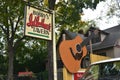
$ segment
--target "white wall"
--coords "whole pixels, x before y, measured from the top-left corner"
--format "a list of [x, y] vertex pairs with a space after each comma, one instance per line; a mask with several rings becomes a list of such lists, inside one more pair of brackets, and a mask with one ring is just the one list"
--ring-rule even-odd
[[105, 39], [106, 35], [101, 33], [101, 41], [103, 41]]

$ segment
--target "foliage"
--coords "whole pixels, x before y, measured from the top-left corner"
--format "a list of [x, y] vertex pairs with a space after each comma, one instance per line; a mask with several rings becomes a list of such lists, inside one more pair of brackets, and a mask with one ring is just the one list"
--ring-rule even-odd
[[[15, 67], [18, 67], [19, 64], [16, 62], [20, 62], [25, 65], [28, 66], [33, 67], [30, 65], [33, 65], [35, 59], [39, 59], [40, 62], [39, 66], [43, 66], [41, 64], [45, 62], [46, 54], [46, 46], [45, 48], [46, 42], [42, 41], [37, 41], [39, 40], [34, 41], [32, 38], [32, 40], [29, 38], [23, 39], [25, 38], [24, 33], [24, 8], [26, 3], [21, 0], [0, 0], [0, 49], [2, 58], [1, 56], [0, 58], [1, 62], [1, 66], [0, 70], [1, 69], [5, 71], [0, 73], [6, 73], [8, 70], [8, 80], [13, 80], [12, 75], [13, 77], [13, 61], [15, 58]], [[39, 4], [38, 2], [33, 0], [29, 0], [29, 5], [39, 6]], [[29, 55], [31, 56], [29, 57], [34, 57], [34, 59], [29, 61], [29, 60], [27, 57], [24, 62], [25, 55], [26, 56]], [[30, 40], [34, 43], [31, 45]], [[28, 43], [32, 46], [30, 46], [26, 45]], [[29, 64], [27, 63], [33, 62], [31, 64]], [[34, 67], [34, 69], [38, 70], [37, 69], [37, 68]], [[2, 64], [2, 59], [4, 60]], [[42, 67], [41, 70], [44, 70]], [[39, 44], [40, 46], [37, 45]], [[26, 53], [28, 54], [23, 54]], [[5, 56], [2, 55], [4, 54]], [[33, 68], [31, 69], [33, 70]], [[16, 70], [15, 72], [17, 72]], [[32, 48], [34, 49], [31, 49]], [[14, 56], [14, 59], [13, 58]], [[43, 58], [40, 58], [41, 57]], [[9, 64], [10, 63], [12, 64]], [[9, 69], [6, 69], [7, 68]]]
[[22, 43], [21, 44], [17, 50], [17, 51], [14, 63], [15, 68], [14, 69], [16, 70], [14, 70], [16, 74], [21, 71], [26, 71], [26, 67], [29, 71], [33, 71], [34, 73], [38, 73], [45, 70], [45, 65], [47, 57], [47, 51], [46, 47], [47, 49], [46, 44], [47, 46], [46, 41], [35, 39], [31, 39], [30, 37], [29, 42], [26, 42], [27, 40], [26, 38], [25, 42], [20, 42]]
[[0, 76], [2, 74], [6, 75], [7, 71], [7, 67], [8, 65], [7, 60], [7, 56], [5, 56], [1, 54], [0, 55]]
[[88, 29], [85, 27], [89, 27], [88, 24], [88, 22], [81, 21], [81, 16], [83, 15], [82, 13], [82, 9], [84, 8], [88, 8], [88, 7], [92, 8], [96, 8], [96, 5], [102, 0], [96, 0], [93, 2], [92, 2], [93, 0], [70, 0], [64, 1], [66, 0], [60, 0], [62, 1], [58, 2], [55, 8], [56, 10], [56, 26], [60, 28], [59, 29], [60, 31], [64, 29], [67, 29], [74, 32], [79, 31], [81, 29], [86, 29], [84, 30]]

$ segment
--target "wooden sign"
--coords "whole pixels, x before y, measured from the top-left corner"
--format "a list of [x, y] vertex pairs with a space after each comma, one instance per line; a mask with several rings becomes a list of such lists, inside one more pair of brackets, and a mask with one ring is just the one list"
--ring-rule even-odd
[[70, 73], [75, 73], [81, 68], [80, 65], [81, 67], [81, 62], [83, 58], [87, 55], [87, 51], [86, 46], [87, 44], [90, 40], [91, 39], [100, 32], [98, 31], [100, 30], [94, 29], [96, 30], [92, 30], [90, 36], [89, 34], [88, 38], [84, 39], [84, 42], [80, 36], [76, 36], [75, 39], [71, 40], [63, 40], [60, 45], [59, 48], [59, 52], [62, 60], [65, 66], [68, 70]]
[[52, 32], [53, 22], [52, 24], [53, 20], [53, 17], [52, 19], [53, 15], [53, 14], [48, 12], [37, 9], [30, 6], [26, 6], [26, 10], [25, 14], [26, 12], [25, 21], [25, 35], [28, 36], [39, 38], [48, 40], [52, 40]]

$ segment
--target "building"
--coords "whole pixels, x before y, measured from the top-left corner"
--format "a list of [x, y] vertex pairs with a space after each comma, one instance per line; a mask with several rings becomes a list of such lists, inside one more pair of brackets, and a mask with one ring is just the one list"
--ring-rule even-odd
[[116, 26], [115, 26], [111, 28], [101, 31], [100, 30], [99, 37], [98, 36], [99, 40], [96, 42], [94, 41], [95, 39], [93, 41], [92, 47], [94, 55], [95, 54], [106, 56], [113, 58], [118, 57], [120, 57], [120, 25]]

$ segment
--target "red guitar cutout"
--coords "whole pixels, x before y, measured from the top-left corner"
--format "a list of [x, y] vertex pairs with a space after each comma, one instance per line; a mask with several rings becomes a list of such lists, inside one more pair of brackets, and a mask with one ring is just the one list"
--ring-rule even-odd
[[89, 42], [89, 41], [92, 37], [93, 38], [94, 35], [98, 33], [95, 32], [99, 32], [97, 31], [94, 32], [96, 33], [91, 33], [91, 35], [83, 41], [81, 37], [80, 36], [76, 36], [75, 39], [71, 40], [63, 40], [60, 45], [59, 48], [59, 52], [62, 60], [65, 66], [68, 70], [70, 73], [76, 73], [80, 68], [81, 62], [84, 56], [85, 57], [87, 53], [87, 50], [85, 45]]

